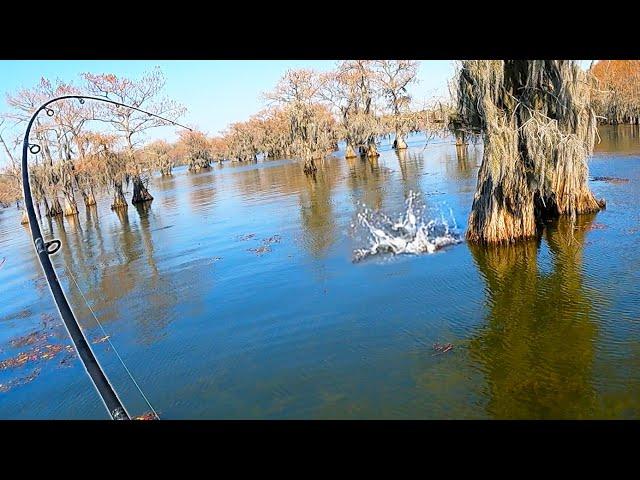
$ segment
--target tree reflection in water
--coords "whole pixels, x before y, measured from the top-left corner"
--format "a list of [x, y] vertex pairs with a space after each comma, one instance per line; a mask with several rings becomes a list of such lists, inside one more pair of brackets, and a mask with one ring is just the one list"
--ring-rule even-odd
[[592, 310], [592, 298], [596, 293], [584, 287], [582, 268], [582, 253], [585, 234], [594, 220], [593, 214], [578, 217], [575, 231], [568, 219], [560, 219], [548, 228], [544, 236], [552, 257], [552, 264], [550, 273], [541, 272], [538, 263], [539, 244], [534, 241], [505, 246], [484, 246], [469, 245], [475, 261], [486, 283], [487, 307], [489, 311], [486, 324], [470, 344], [470, 354], [479, 364], [487, 379], [488, 415], [497, 418], [581, 418], [594, 416], [597, 396], [592, 382], [594, 347], [598, 333], [597, 323]]
[[305, 185], [301, 185], [299, 198], [301, 223], [303, 230], [303, 245], [313, 258], [322, 258], [336, 240], [337, 234], [336, 218], [333, 210], [332, 197], [332, 190], [337, 181], [335, 171], [330, 171], [324, 162], [317, 164], [318, 170], [313, 176], [305, 176]]
[[404, 198], [407, 198], [412, 191], [416, 192], [420, 191], [420, 184], [421, 178], [420, 174], [424, 171], [424, 157], [422, 153], [418, 153], [407, 150], [396, 150], [395, 153], [398, 159], [398, 163], [400, 170], [403, 188]]

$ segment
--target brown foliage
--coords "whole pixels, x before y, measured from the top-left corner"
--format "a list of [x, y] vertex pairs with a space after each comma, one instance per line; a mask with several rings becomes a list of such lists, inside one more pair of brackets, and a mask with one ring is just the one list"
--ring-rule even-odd
[[594, 104], [597, 114], [603, 117], [609, 123], [615, 124], [626, 123], [640, 124], [640, 60], [600, 60], [590, 70], [599, 83]]
[[336, 140], [333, 126], [334, 120], [327, 107], [320, 103], [321, 80], [314, 71], [301, 69], [303, 70], [287, 70], [274, 90], [266, 96], [281, 106], [289, 123], [289, 143], [293, 154], [303, 160], [305, 173], [313, 173], [317, 171], [316, 160], [321, 160], [332, 151]]

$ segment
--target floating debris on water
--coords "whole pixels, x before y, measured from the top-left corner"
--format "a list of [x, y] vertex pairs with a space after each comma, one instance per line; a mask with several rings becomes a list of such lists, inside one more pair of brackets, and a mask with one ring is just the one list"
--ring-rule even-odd
[[275, 235], [262, 239], [262, 246], [246, 249], [249, 251], [259, 256], [263, 255], [272, 251], [271, 244], [281, 243], [281, 235], [275, 233]]
[[438, 343], [433, 343], [433, 348], [436, 353], [434, 355], [442, 354], [446, 353], [450, 351], [454, 348], [454, 345], [451, 343], [442, 344]]
[[608, 225], [600, 223], [591, 223], [593, 224], [582, 225], [584, 226], [577, 225], [573, 226], [574, 230], [583, 230], [587, 231], [596, 230], [603, 230], [609, 227], [608, 226]]
[[604, 176], [593, 176], [595, 177], [591, 177], [591, 181], [601, 181], [614, 184], [628, 183], [630, 179], [616, 177]]
[[404, 254], [411, 254], [432, 253], [447, 246], [461, 243], [462, 239], [457, 227], [452, 211], [449, 211], [452, 228], [441, 212], [439, 220], [432, 219], [427, 222], [423, 220], [425, 209], [421, 203], [419, 194], [411, 191], [405, 202], [406, 208], [404, 213], [398, 220], [394, 221], [381, 212], [371, 210], [365, 207], [358, 215], [358, 222], [368, 233], [370, 244], [369, 248], [358, 249], [354, 251], [353, 261], [357, 262], [379, 253]]
[[255, 233], [251, 233], [249, 234], [239, 235], [239, 236], [235, 238], [240, 241], [246, 241], [251, 239], [255, 237], [256, 234]]
[[10, 343], [12, 347], [17, 348], [38, 343], [44, 342], [50, 335], [44, 331], [36, 331], [21, 337], [11, 340]]
[[77, 357], [77, 355], [74, 348], [70, 345], [66, 345], [65, 347], [65, 351], [67, 352], [64, 357], [60, 360], [59, 364], [64, 367], [68, 367], [72, 365], [71, 360], [72, 360]]
[[40, 368], [36, 368], [33, 372], [26, 376], [11, 380], [6, 383], [0, 383], [0, 393], [5, 393], [17, 386], [25, 385], [25, 384], [29, 383], [39, 376], [40, 372]]
[[165, 230], [174, 226], [175, 225], [167, 225], [169, 226], [160, 227], [150, 230], [150, 232], [154, 232], [158, 231]]
[[30, 350], [25, 352], [21, 352], [14, 357], [0, 361], [0, 371], [21, 366], [27, 363], [43, 360], [50, 360], [63, 350], [63, 346], [56, 344], [48, 344], [43, 346], [37, 346]]
[[45, 345], [44, 349], [37, 359], [40, 360], [48, 360], [54, 357], [63, 350], [63, 345], [52, 344], [50, 345]]
[[101, 337], [93, 340], [92, 343], [95, 344], [99, 344], [104, 342], [108, 340], [111, 337], [108, 335]]
[[48, 324], [52, 324], [52, 329], [56, 326], [61, 326], [62, 322], [58, 319], [52, 315], [48, 313], [41, 313], [40, 316], [42, 324], [43, 324], [43, 328], [47, 328]]
[[265, 239], [263, 239], [263, 244], [269, 244], [276, 243], [280, 243], [281, 239], [281, 236], [277, 234]]
[[607, 225], [600, 223], [593, 223], [586, 229], [589, 230], [602, 230], [607, 228]]
[[156, 420], [158, 419], [156, 415], [152, 412], [147, 412], [143, 414], [135, 417], [134, 416], [134, 420], [144, 420], [142, 421]]
[[248, 251], [252, 252], [259, 256], [268, 253], [272, 251], [271, 247], [267, 245], [265, 245], [255, 248], [249, 248]]

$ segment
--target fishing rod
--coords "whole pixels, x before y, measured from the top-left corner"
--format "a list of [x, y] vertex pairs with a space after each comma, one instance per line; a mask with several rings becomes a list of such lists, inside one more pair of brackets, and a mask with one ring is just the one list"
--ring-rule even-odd
[[192, 129], [169, 119], [133, 106], [107, 98], [81, 95], [65, 95], [51, 99], [44, 103], [35, 111], [30, 119], [24, 136], [22, 158], [22, 180], [24, 203], [28, 216], [31, 234], [36, 252], [61, 318], [83, 365], [109, 414], [113, 420], [131, 420], [129, 415], [93, 352], [67, 300], [49, 256], [54, 254], [61, 248], [61, 241], [57, 239], [44, 241], [34, 207], [29, 179], [28, 160], [28, 153], [36, 154], [40, 152], [40, 145], [29, 143], [29, 137], [32, 126], [40, 112], [45, 111], [48, 117], [52, 117], [56, 112], [48, 105], [62, 100], [78, 99], [82, 105], [87, 100], [104, 102], [138, 111], [191, 131]]

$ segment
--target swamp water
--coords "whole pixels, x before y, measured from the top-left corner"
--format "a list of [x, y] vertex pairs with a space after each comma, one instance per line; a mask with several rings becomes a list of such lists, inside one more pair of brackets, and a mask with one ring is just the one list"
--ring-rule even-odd
[[[591, 181], [595, 196], [607, 198], [607, 210], [580, 218], [574, 228], [564, 220], [550, 224], [541, 240], [508, 247], [481, 248], [462, 242], [483, 150], [477, 145], [459, 153], [451, 141], [434, 141], [425, 146], [422, 136], [410, 137], [408, 151], [398, 155], [384, 141], [378, 161], [329, 157], [320, 167], [315, 179], [305, 177], [299, 164], [283, 160], [248, 165], [226, 164], [196, 175], [179, 168], [171, 178], [154, 177], [149, 188], [155, 199], [149, 206], [111, 213], [108, 198], [76, 217], [41, 222], [46, 238], [60, 238], [63, 249], [52, 257], [67, 296], [105, 369], [133, 416], [148, 410], [93, 319], [71, 277], [74, 277], [123, 358], [162, 418], [640, 418], [640, 244], [640, 141], [637, 127], [601, 127], [602, 140], [589, 164], [592, 178], [621, 177], [628, 182]], [[108, 418], [80, 363], [74, 357], [34, 253], [26, 226], [21, 226], [16, 208], [0, 210], [0, 418]]]

